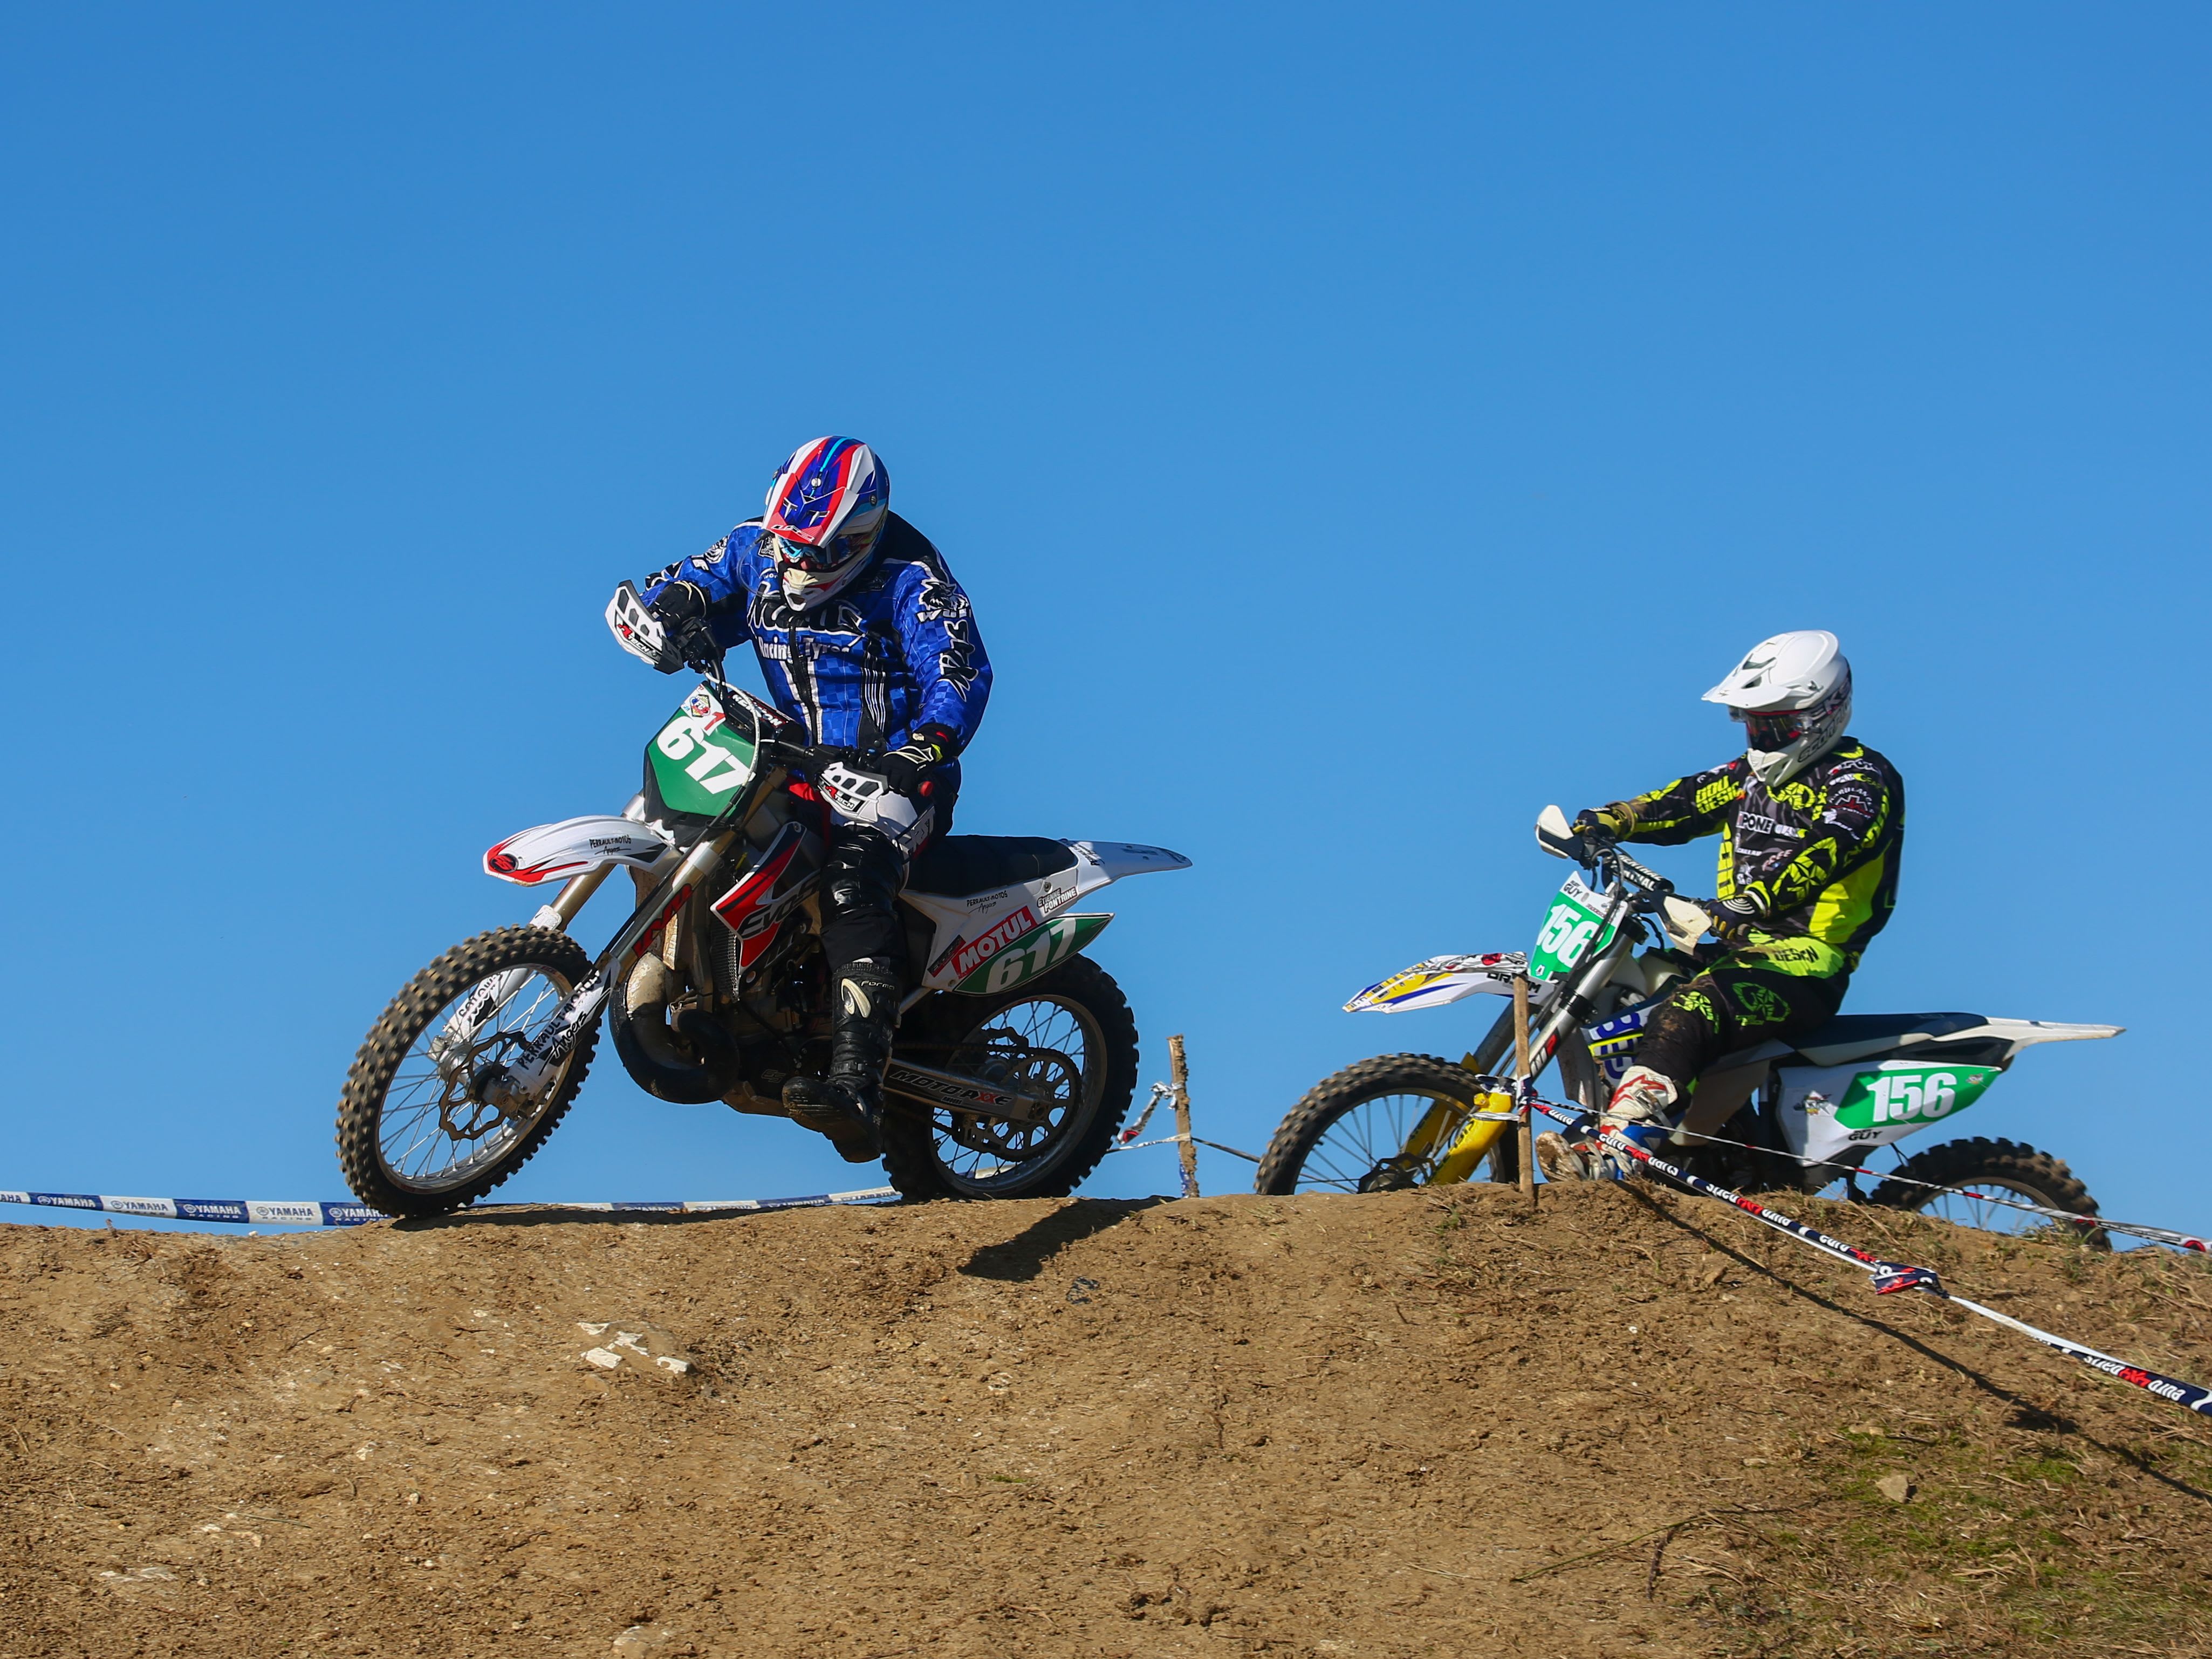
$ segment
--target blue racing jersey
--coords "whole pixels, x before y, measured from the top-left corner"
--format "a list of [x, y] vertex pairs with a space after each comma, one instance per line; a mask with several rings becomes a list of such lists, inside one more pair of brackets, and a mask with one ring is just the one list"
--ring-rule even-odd
[[937, 722], [952, 732], [962, 748], [973, 738], [985, 708], [993, 675], [967, 597], [930, 541], [896, 514], [890, 514], [868, 569], [847, 588], [811, 611], [801, 611], [787, 602], [775, 562], [760, 545], [760, 520], [744, 522], [707, 551], [670, 565], [647, 579], [643, 595], [649, 604], [671, 580], [686, 580], [705, 591], [714, 637], [726, 648], [750, 641], [772, 699], [785, 714], [804, 723], [813, 743], [872, 750], [896, 749], [921, 725]]

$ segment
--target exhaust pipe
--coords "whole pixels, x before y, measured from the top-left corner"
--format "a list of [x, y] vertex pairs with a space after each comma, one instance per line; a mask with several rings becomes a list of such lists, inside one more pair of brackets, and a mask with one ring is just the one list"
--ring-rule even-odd
[[[648, 952], [636, 961], [619, 994], [611, 999], [608, 1018], [617, 1054], [631, 1079], [649, 1094], [672, 1103], [699, 1104], [718, 1100], [741, 1081], [744, 1066], [738, 1044], [712, 1016], [702, 1009], [684, 1009], [670, 1025], [667, 1005], [678, 989], [678, 981], [657, 954]], [[681, 1036], [701, 1057], [696, 1063], [678, 1050], [673, 1039]]]

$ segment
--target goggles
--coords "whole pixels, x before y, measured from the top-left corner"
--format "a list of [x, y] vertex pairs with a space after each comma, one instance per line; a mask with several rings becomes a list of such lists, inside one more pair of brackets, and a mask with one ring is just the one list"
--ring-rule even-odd
[[1744, 725], [1749, 748], [1768, 752], [1779, 750], [1805, 736], [1812, 710], [1746, 711], [1734, 710], [1731, 716]]
[[771, 533], [767, 537], [774, 558], [781, 568], [793, 568], [812, 574], [825, 574], [841, 569], [862, 550], [850, 537], [841, 537], [819, 548], [788, 538], [780, 534]]

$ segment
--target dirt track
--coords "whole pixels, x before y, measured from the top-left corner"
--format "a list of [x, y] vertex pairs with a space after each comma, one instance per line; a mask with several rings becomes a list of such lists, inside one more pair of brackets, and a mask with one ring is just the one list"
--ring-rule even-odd
[[[0, 1374], [0, 1654], [1325, 1655], [2199, 1651], [2207, 1626], [2212, 1426], [1922, 1300], [1887, 1299], [1742, 1218], [1696, 1200], [1553, 1189], [1533, 1222], [1510, 1192], [1470, 1187], [1444, 1196], [956, 1206], [635, 1222], [519, 1211], [434, 1225], [264, 1240], [0, 1227], [0, 1287], [9, 1335]], [[1899, 1244], [2033, 1318], [2188, 1376], [2212, 1373], [2212, 1273], [2168, 1257], [2105, 1261], [1889, 1218]]]

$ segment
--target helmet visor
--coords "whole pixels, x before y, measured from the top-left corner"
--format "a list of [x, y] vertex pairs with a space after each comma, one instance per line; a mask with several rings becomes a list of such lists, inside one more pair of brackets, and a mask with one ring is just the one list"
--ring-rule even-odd
[[828, 574], [843, 568], [864, 550], [858, 538], [849, 536], [835, 538], [823, 546], [815, 546], [772, 532], [767, 538], [773, 556], [779, 566], [815, 574]]
[[1765, 753], [1778, 751], [1807, 735], [1812, 710], [1746, 711], [1731, 710], [1732, 717], [1744, 724], [1748, 747]]

